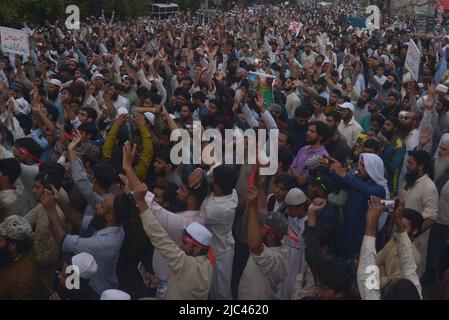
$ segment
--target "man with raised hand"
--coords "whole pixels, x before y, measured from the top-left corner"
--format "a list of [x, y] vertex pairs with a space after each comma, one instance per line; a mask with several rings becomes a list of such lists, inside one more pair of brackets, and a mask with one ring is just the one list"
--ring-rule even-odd
[[393, 219], [395, 219], [397, 231], [397, 246], [401, 272], [401, 278], [391, 283], [381, 292], [380, 287], [380, 279], [379, 270], [376, 264], [376, 258], [377, 254], [375, 245], [378, 221], [383, 212], [382, 204], [380, 199], [372, 196], [369, 201], [369, 209], [367, 215], [365, 234], [361, 248], [359, 266], [357, 272], [357, 281], [362, 300], [421, 300], [421, 286], [418, 275], [416, 271], [417, 267], [413, 254], [411, 241], [407, 233], [403, 220], [403, 212], [405, 205], [404, 201], [399, 201], [399, 205], [395, 212]]

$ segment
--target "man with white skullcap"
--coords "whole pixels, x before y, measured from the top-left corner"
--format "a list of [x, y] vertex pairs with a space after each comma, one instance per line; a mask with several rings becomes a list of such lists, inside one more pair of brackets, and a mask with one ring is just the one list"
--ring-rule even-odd
[[195, 222], [186, 227], [182, 239], [182, 245], [178, 246], [169, 236], [154, 215], [145, 200], [148, 190], [146, 185], [135, 180], [134, 173], [127, 171], [127, 175], [130, 181], [135, 181], [132, 186], [134, 198], [140, 213], [141, 220], [145, 231], [154, 246], [165, 260], [171, 269], [172, 274], [168, 281], [165, 293], [164, 298], [168, 300], [208, 300], [209, 290], [211, 286], [214, 260], [214, 256], [210, 246], [212, 238], [212, 233], [205, 227], [199, 223]]
[[63, 107], [61, 103], [60, 95], [60, 91], [62, 87], [62, 83], [60, 80], [56, 79], [51, 79], [48, 84], [47, 97], [48, 101], [54, 104], [57, 109], [58, 109], [59, 113], [58, 119], [58, 123], [64, 123], [64, 111]]
[[115, 289], [110, 289], [103, 292], [100, 298], [100, 300], [131, 300], [131, 299], [130, 295], [123, 291]]
[[[89, 285], [89, 281], [97, 271], [97, 264], [94, 257], [85, 251], [74, 256], [65, 263], [62, 268], [62, 271], [58, 273], [58, 282], [56, 283], [55, 292], [50, 296], [50, 300], [98, 300], [99, 296]], [[79, 287], [75, 286], [79, 283]]]
[[[435, 89], [436, 98], [439, 99], [445, 98], [448, 95], [449, 89], [446, 85], [442, 84], [438, 84], [435, 88], [434, 91]], [[427, 100], [429, 96], [429, 94], [427, 94], [421, 98], [416, 101], [416, 104], [420, 111], [423, 111], [425, 107], [425, 103]], [[428, 93], [429, 93], [430, 90], [428, 88]]]
[[39, 265], [33, 251], [30, 243], [32, 231], [30, 224], [23, 218], [17, 215], [13, 215], [6, 218], [0, 225], [0, 300], [20, 300], [39, 299], [46, 298], [39, 295], [41, 287], [39, 280]]
[[91, 254], [84, 252], [83, 252], [72, 257], [72, 262], [73, 266], [77, 266], [79, 270], [80, 279], [81, 278], [87, 280], [91, 278], [93, 274], [95, 274], [97, 270], [97, 266], [96, 262], [94, 258]]

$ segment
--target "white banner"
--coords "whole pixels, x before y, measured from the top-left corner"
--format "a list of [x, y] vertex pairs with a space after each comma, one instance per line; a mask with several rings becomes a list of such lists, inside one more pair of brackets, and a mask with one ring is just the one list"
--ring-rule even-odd
[[419, 76], [420, 61], [421, 53], [412, 39], [410, 39], [405, 63], [405, 66], [407, 69], [411, 74], [414, 80], [418, 82]]
[[0, 27], [1, 41], [1, 48], [3, 52], [18, 54], [24, 56], [30, 56], [29, 44], [28, 40], [28, 36], [27, 32], [4, 27]]

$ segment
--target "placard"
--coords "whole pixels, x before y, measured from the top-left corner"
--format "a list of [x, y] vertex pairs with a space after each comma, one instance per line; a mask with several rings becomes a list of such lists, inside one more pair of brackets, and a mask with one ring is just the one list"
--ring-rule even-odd
[[4, 52], [18, 54], [24, 56], [30, 56], [29, 44], [28, 39], [28, 35], [26, 31], [17, 30], [9, 28], [4, 27], [0, 27], [1, 41], [1, 47]]

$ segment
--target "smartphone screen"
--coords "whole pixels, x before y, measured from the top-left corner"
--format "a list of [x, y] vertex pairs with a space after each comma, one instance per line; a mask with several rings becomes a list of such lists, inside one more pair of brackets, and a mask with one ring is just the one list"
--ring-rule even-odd
[[395, 206], [396, 202], [393, 200], [381, 200], [382, 206], [384, 209], [384, 211], [389, 213], [390, 214], [394, 212], [395, 208]]
[[138, 267], [137, 267], [140, 274], [144, 282], [144, 283], [148, 288], [148, 281], [145, 276], [146, 272], [147, 272], [144, 266], [142, 260], [140, 263], [139, 261]]

